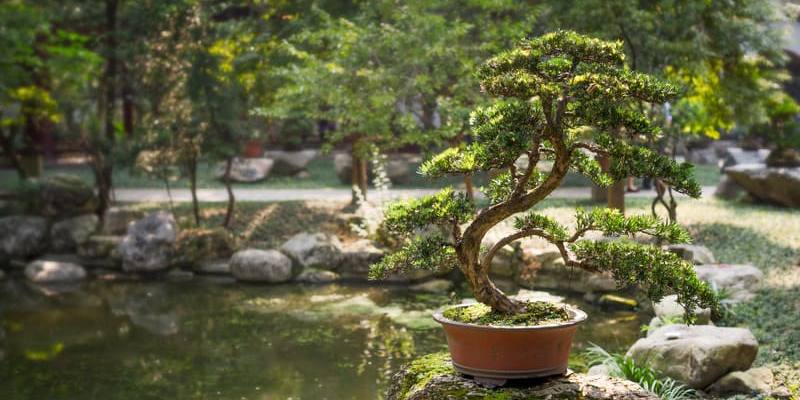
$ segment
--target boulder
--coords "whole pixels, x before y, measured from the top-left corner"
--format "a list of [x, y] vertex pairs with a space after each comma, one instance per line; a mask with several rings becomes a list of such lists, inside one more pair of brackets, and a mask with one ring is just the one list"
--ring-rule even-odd
[[[674, 322], [683, 321], [683, 318], [685, 310], [677, 301], [677, 295], [667, 295], [658, 302], [654, 303], [653, 307], [656, 317], [664, 321], [672, 321]], [[696, 318], [695, 324], [709, 324], [710, 320], [710, 308], [701, 309], [697, 307], [694, 311]]]
[[703, 264], [712, 264], [716, 262], [714, 255], [707, 247], [701, 245], [685, 244], [674, 244], [667, 246], [667, 250], [676, 254], [685, 260], [691, 262], [696, 265]]
[[533, 289], [564, 290], [585, 293], [607, 293], [619, 290], [616, 283], [610, 274], [601, 274], [593, 273], [577, 268], [568, 268], [559, 255], [555, 258], [550, 257], [548, 253], [544, 253], [542, 258], [534, 259], [529, 258], [528, 264], [522, 267], [515, 277], [515, 282], [525, 288]]
[[27, 198], [29, 205], [38, 214], [49, 217], [66, 217], [91, 213], [96, 209], [97, 199], [93, 186], [83, 180], [78, 176], [63, 174], [56, 174], [45, 178], [28, 180], [23, 196]]
[[769, 149], [747, 150], [737, 147], [730, 147], [725, 150], [723, 158], [722, 168], [724, 170], [730, 167], [746, 164], [761, 164], [765, 163], [770, 151]]
[[150, 214], [130, 225], [127, 233], [118, 247], [123, 263], [122, 264], [124, 270], [134, 272], [148, 272], [166, 269], [172, 264], [173, 247], [177, 237], [178, 227], [172, 214], [164, 211], [159, 211]]
[[714, 195], [719, 198], [727, 200], [735, 200], [739, 198], [743, 192], [742, 188], [726, 175], [722, 175], [718, 184], [715, 190]]
[[77, 254], [83, 258], [90, 259], [100, 259], [113, 260], [115, 265], [121, 263], [121, 256], [119, 252], [119, 246], [123, 239], [123, 236], [109, 235], [92, 235], [85, 241], [78, 246]]
[[454, 286], [453, 282], [449, 280], [441, 279], [434, 279], [413, 285], [408, 288], [412, 291], [434, 294], [446, 294], [452, 290]]
[[269, 250], [247, 249], [235, 253], [230, 260], [230, 266], [231, 272], [236, 279], [242, 281], [277, 283], [289, 281], [292, 277], [292, 260], [277, 250]]
[[216, 275], [227, 275], [231, 273], [230, 262], [226, 259], [224, 260], [209, 260], [201, 261], [194, 266], [194, 270], [199, 273], [203, 274]]
[[303, 171], [305, 171], [308, 165], [317, 155], [319, 151], [312, 149], [305, 149], [307, 150], [293, 151], [282, 151], [280, 150], [266, 151], [264, 155], [265, 157], [274, 161], [272, 172], [279, 175], [288, 175], [293, 176]]
[[639, 340], [628, 350], [627, 355], [638, 364], [647, 364], [667, 376], [684, 383], [692, 388], [702, 390], [729, 372], [748, 370], [755, 359], [758, 349], [758, 342], [749, 330], [741, 328], [719, 327], [708, 325], [697, 325], [691, 326], [674, 324], [661, 327], [649, 333], [648, 337]]
[[759, 287], [764, 275], [759, 269], [752, 265], [746, 264], [737, 265], [725, 264], [708, 264], [695, 266], [695, 270], [699, 279], [707, 282], [718, 290], [725, 290], [728, 294], [730, 300], [737, 301], [746, 301], [752, 298]]
[[[385, 167], [387, 176], [391, 182], [395, 184], [408, 183], [412, 175], [413, 171], [412, 164], [418, 163], [421, 159], [417, 154], [392, 154], [387, 157]], [[336, 153], [334, 156], [334, 168], [337, 176], [341, 182], [349, 185], [352, 181], [352, 155], [345, 153]], [[374, 172], [370, 166], [368, 169], [368, 177], [370, 180], [374, 178]]]
[[744, 164], [730, 167], [725, 170], [726, 175], [747, 192], [755, 200], [787, 207], [800, 207], [800, 167], [788, 168], [778, 168], [768, 167], [764, 164]]
[[710, 147], [706, 148], [696, 148], [691, 150], [688, 155], [688, 161], [694, 164], [705, 165], [716, 165], [719, 160], [715, 149]]
[[227, 259], [233, 254], [235, 247], [235, 241], [231, 233], [227, 230], [223, 228], [197, 228], [182, 230], [177, 236], [175, 244], [175, 263], [188, 266], [197, 264], [206, 260]]
[[54, 283], [74, 282], [82, 280], [86, 278], [86, 272], [82, 266], [72, 263], [47, 260], [37, 260], [30, 263], [26, 266], [24, 271], [26, 278], [32, 282], [45, 284]]
[[133, 222], [144, 217], [146, 214], [144, 210], [139, 209], [132, 207], [111, 207], [106, 212], [104, 216], [103, 226], [101, 230], [102, 234], [107, 235], [122, 235], [126, 233], [129, 225]]
[[74, 217], [62, 220], [53, 224], [50, 230], [51, 245], [51, 250], [58, 252], [69, 252], [74, 251], [82, 244], [87, 241], [92, 234], [97, 230], [99, 220], [97, 216], [93, 214], [87, 214], [80, 216]]
[[342, 245], [338, 238], [334, 235], [319, 232], [315, 233], [303, 232], [293, 236], [282, 245], [280, 250], [291, 258], [298, 268], [315, 268], [332, 270], [337, 268], [342, 258]]
[[339, 275], [335, 272], [326, 270], [321, 270], [312, 268], [305, 270], [295, 277], [295, 281], [302, 283], [316, 284], [329, 283], [337, 281], [339, 279]]
[[0, 260], [6, 261], [11, 258], [27, 258], [35, 255], [46, 247], [47, 227], [47, 223], [44, 218], [33, 216], [9, 216], [11, 217], [0, 218]]
[[772, 371], [768, 368], [760, 367], [762, 368], [753, 368], [746, 371], [734, 371], [724, 376], [709, 387], [708, 392], [721, 395], [739, 394], [756, 395], [771, 395], [774, 378]]
[[349, 243], [343, 246], [341, 259], [338, 271], [343, 277], [347, 278], [366, 279], [371, 265], [380, 261], [384, 257], [384, 252], [373, 244], [373, 242], [367, 239], [361, 239], [354, 242]]
[[[230, 178], [232, 182], [250, 183], [257, 182], [266, 179], [273, 167], [274, 161], [268, 158], [235, 158], [231, 167]], [[215, 176], [219, 179], [223, 178], [225, 171], [226, 164], [221, 162], [217, 167]]]
[[609, 376], [569, 373], [565, 376], [560, 376], [517, 382], [507, 387], [487, 388], [474, 380], [457, 373], [452, 366], [449, 354], [443, 353], [435, 353], [416, 359], [393, 376], [386, 396], [387, 400], [490, 399], [520, 400], [527, 399], [540, 399], [561, 400], [572, 399], [595, 400], [657, 400], [658, 396], [643, 389], [636, 383]]

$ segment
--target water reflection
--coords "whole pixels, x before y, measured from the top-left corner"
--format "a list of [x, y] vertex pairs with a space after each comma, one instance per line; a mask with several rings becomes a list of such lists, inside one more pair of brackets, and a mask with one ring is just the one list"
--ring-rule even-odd
[[[179, 283], [147, 282], [90, 282], [73, 291], [50, 294], [11, 279], [0, 283], [0, 399], [161, 399], [165, 398], [274, 399], [378, 399], [395, 370], [414, 356], [446, 348], [442, 333], [429, 317], [431, 311], [449, 301], [445, 296], [415, 295], [400, 288], [379, 288], [364, 286], [256, 286], [198, 281]], [[633, 341], [642, 322], [634, 313], [607, 313], [589, 307], [591, 325], [579, 330], [577, 348], [590, 340], [613, 348]]]

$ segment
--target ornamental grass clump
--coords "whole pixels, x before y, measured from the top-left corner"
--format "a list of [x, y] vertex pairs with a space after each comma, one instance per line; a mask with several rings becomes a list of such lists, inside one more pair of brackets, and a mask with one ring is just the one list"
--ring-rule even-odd
[[[625, 65], [621, 43], [604, 41], [561, 30], [528, 41], [487, 61], [478, 71], [483, 91], [499, 100], [490, 106], [475, 108], [470, 119], [474, 142], [449, 148], [422, 164], [420, 173], [428, 177], [470, 174], [480, 171], [499, 171], [483, 191], [490, 204], [478, 210], [466, 195], [449, 187], [432, 196], [391, 204], [386, 211], [385, 228], [403, 239], [405, 245], [371, 268], [371, 278], [423, 269], [436, 270], [459, 268], [466, 278], [476, 299], [499, 313], [510, 315], [527, 313], [531, 304], [508, 297], [488, 277], [494, 255], [504, 246], [527, 237], [541, 237], [557, 248], [567, 267], [598, 273], [610, 273], [620, 286], [639, 285], [653, 301], [674, 293], [686, 310], [689, 321], [695, 308], [716, 307], [714, 292], [696, 276], [692, 265], [655, 245], [642, 244], [629, 239], [640, 234], [653, 236], [658, 243], [689, 243], [689, 234], [677, 225], [649, 216], [625, 216], [613, 209], [577, 210], [575, 227], [568, 227], [551, 217], [527, 211], [554, 191], [570, 170], [584, 175], [603, 187], [630, 176], [658, 177], [676, 191], [698, 198], [701, 189], [693, 177], [691, 164], [680, 164], [639, 144], [661, 134], [642, 109], [641, 104], [660, 105], [676, 95], [676, 87], [648, 75], [634, 72]], [[480, 246], [486, 233], [500, 222], [513, 217], [516, 231], [488, 248]], [[602, 232], [606, 237], [599, 241], [584, 239], [584, 235], [592, 231]], [[612, 165], [604, 171], [594, 156], [610, 157]], [[528, 164], [521, 168], [516, 161], [526, 155]], [[550, 161], [548, 170], [539, 170], [540, 161]]]

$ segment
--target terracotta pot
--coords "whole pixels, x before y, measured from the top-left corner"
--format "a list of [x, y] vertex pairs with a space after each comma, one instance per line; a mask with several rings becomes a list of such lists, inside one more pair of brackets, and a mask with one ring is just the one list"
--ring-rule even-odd
[[572, 341], [578, 325], [588, 317], [583, 311], [569, 307], [568, 311], [572, 317], [570, 321], [554, 325], [515, 327], [496, 327], [462, 323], [445, 318], [440, 310], [434, 314], [434, 319], [443, 326], [455, 369], [464, 374], [482, 378], [505, 379], [530, 378], [565, 374]]

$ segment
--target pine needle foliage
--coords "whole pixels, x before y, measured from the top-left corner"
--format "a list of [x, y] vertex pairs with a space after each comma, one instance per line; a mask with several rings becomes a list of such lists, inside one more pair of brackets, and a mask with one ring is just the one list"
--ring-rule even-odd
[[[659, 104], [675, 96], [679, 90], [671, 84], [627, 68], [621, 43], [599, 40], [568, 31], [559, 31], [521, 42], [519, 46], [488, 60], [477, 72], [483, 91], [499, 99], [494, 104], [476, 108], [469, 119], [474, 141], [447, 149], [421, 165], [419, 173], [426, 176], [465, 175], [488, 170], [496, 177], [483, 189], [490, 204], [477, 211], [466, 196], [449, 188], [429, 197], [392, 204], [386, 211], [385, 229], [401, 237], [405, 246], [373, 267], [371, 277], [379, 278], [387, 274], [420, 269], [438, 269], [457, 265], [466, 277], [477, 299], [501, 313], [517, 314], [526, 312], [526, 305], [507, 297], [489, 280], [488, 273], [494, 255], [501, 247], [531, 235], [546, 239], [558, 249], [567, 267], [612, 274], [620, 286], [640, 285], [654, 301], [674, 292], [690, 318], [695, 306], [717, 308], [714, 293], [696, 277], [692, 266], [657, 246], [616, 239], [650, 234], [659, 242], [689, 242], [689, 236], [681, 227], [647, 216], [625, 216], [616, 211], [601, 209], [590, 211], [578, 210], [574, 230], [547, 216], [534, 213], [522, 214], [550, 194], [572, 169], [605, 186], [628, 176], [650, 176], [662, 179], [678, 191], [697, 198], [701, 193], [689, 164], [680, 164], [636, 144], [660, 136], [660, 131], [639, 106], [644, 103]], [[516, 232], [489, 247], [482, 246], [483, 237], [493, 226], [514, 216]], [[600, 231], [611, 240], [598, 241], [581, 240], [588, 231]], [[593, 158], [599, 155], [612, 158], [610, 170], [604, 172]], [[548, 170], [537, 168], [541, 160], [552, 161]], [[517, 162], [525, 155], [527, 163]]]

